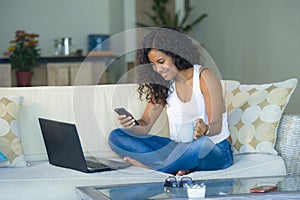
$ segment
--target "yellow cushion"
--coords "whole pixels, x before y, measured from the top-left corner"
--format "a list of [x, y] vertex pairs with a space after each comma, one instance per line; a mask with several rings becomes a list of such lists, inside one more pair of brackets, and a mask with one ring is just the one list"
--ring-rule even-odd
[[228, 115], [228, 120], [229, 128], [232, 139], [234, 154], [243, 153], [253, 153], [251, 152], [277, 154], [274, 148], [276, 137], [276, 132], [279, 121], [284, 110], [297, 84], [297, 79], [291, 79], [281, 82], [264, 84], [254, 85], [235, 84], [226, 88], [225, 99]]
[[9, 163], [8, 167], [21, 167], [26, 166], [26, 162], [23, 154], [20, 136], [19, 135], [19, 113], [21, 105], [23, 98], [14, 96], [0, 96], [0, 150], [5, 156], [8, 159]]

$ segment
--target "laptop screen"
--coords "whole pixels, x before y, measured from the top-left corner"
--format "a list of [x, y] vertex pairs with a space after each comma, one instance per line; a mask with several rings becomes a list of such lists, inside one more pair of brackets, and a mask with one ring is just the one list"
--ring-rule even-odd
[[57, 166], [69, 168], [85, 172], [88, 172], [80, 141], [75, 125], [63, 122], [60, 122], [47, 119], [39, 118], [39, 121], [46, 148], [48, 157], [50, 163]]

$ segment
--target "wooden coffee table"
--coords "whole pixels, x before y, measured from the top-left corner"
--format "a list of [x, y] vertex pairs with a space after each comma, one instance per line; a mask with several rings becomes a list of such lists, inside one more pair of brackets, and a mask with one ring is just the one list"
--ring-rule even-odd
[[[288, 175], [286, 176], [264, 177], [247, 178], [227, 179], [201, 180], [195, 180], [195, 183], [199, 184], [204, 183], [206, 186], [206, 194], [205, 199], [251, 199], [254, 197], [257, 199], [284, 199], [300, 197], [300, 175]], [[118, 200], [139, 199], [188, 199], [186, 188], [169, 188], [164, 187], [162, 182], [158, 183], [150, 183], [124, 184], [105, 186], [95, 186], [77, 187], [76, 190], [77, 194], [84, 200], [103, 200], [114, 199]], [[277, 190], [265, 193], [250, 193], [250, 189], [262, 185], [277, 185]]]

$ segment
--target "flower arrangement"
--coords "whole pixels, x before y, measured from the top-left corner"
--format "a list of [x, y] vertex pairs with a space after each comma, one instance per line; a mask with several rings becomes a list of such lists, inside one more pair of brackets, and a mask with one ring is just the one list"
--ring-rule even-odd
[[22, 30], [17, 30], [15, 33], [15, 40], [9, 41], [12, 45], [9, 47], [7, 52], [4, 52], [4, 55], [9, 57], [12, 67], [12, 69], [14, 69], [17, 71], [32, 71], [33, 67], [37, 66], [38, 60], [40, 56], [40, 52], [39, 54], [40, 49], [37, 48], [38, 42], [37, 37], [38, 39], [39, 35], [34, 33], [28, 33]]

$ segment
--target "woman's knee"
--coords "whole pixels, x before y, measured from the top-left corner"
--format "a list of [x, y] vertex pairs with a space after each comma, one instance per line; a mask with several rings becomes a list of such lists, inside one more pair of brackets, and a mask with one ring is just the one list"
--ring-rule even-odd
[[109, 141], [113, 142], [119, 140], [117, 139], [121, 137], [120, 136], [124, 135], [124, 131], [123, 133], [122, 129], [118, 128], [113, 130], [112, 130], [109, 136]]
[[204, 158], [213, 151], [214, 151], [216, 144], [211, 141], [207, 136], [203, 136], [205, 137], [200, 137], [198, 140], [193, 142], [192, 147], [193, 151], [196, 153], [195, 157], [196, 155], [199, 159], [203, 159]]

